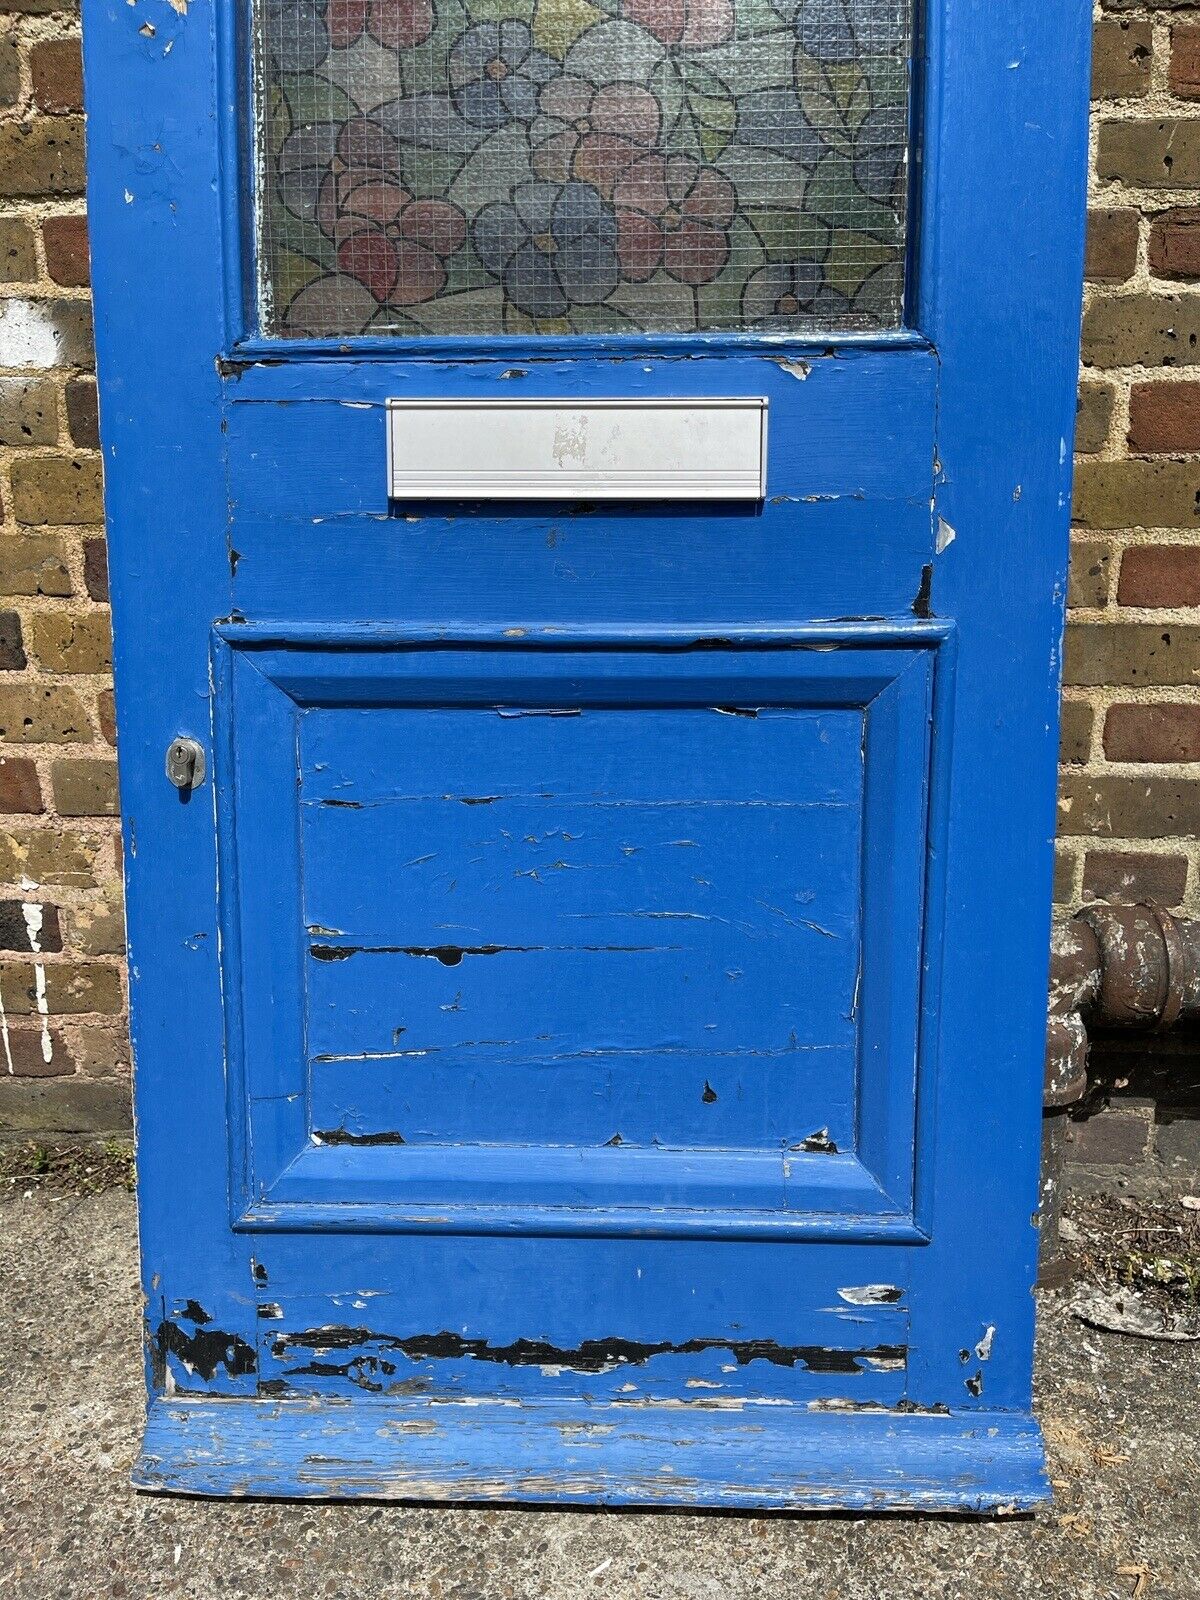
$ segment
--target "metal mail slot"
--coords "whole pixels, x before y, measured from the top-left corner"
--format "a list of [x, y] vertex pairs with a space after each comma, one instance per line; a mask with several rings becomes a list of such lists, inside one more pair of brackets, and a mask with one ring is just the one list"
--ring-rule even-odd
[[767, 400], [761, 397], [607, 400], [388, 400], [388, 482], [392, 499], [759, 500], [765, 495]]

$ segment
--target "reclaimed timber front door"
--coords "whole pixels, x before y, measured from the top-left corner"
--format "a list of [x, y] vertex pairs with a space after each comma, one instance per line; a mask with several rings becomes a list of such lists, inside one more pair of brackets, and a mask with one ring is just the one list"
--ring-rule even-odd
[[117, 658], [150, 1404], [138, 1485], [199, 1493], [871, 1508], [1029, 1506], [1045, 1492], [1030, 1387], [1056, 714], [1084, 173], [1087, 7], [1079, 0], [933, 0], [916, 15], [900, 0], [86, 0], [90, 194]]

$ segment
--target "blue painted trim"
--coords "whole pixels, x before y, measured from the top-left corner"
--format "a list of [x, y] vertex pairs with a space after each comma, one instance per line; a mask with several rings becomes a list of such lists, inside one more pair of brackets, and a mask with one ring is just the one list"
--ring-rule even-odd
[[994, 1409], [936, 1416], [893, 1412], [823, 1413], [799, 1405], [740, 1405], [723, 1411], [683, 1405], [542, 1403], [535, 1406], [378, 1401], [359, 1396], [351, 1406], [305, 1401], [158, 1399], [150, 1409], [144, 1445], [132, 1479], [138, 1488], [189, 1494], [317, 1499], [359, 1497], [406, 1501], [569, 1503], [648, 1507], [670, 1505], [716, 1508], [958, 1512], [1028, 1511], [1050, 1497], [1040, 1432], [1030, 1418]]
[[254, 301], [257, 270], [253, 254], [255, 193], [258, 186], [241, 183], [244, 150], [245, 168], [249, 172], [253, 145], [245, 86], [250, 75], [249, 20], [239, 5], [218, 6], [214, 20], [215, 88], [219, 110], [220, 145], [217, 152], [225, 326], [225, 349], [233, 345], [245, 329], [255, 324]]
[[933, 269], [940, 204], [939, 171], [942, 124], [941, 104], [943, 59], [941, 41], [946, 0], [914, 0], [913, 79], [911, 93], [910, 165], [905, 318], [908, 329], [919, 330], [933, 349]]
[[414, 647], [496, 646], [506, 650], [586, 648], [641, 650], [706, 649], [727, 645], [752, 648], [828, 648], [864, 649], [888, 646], [917, 649], [940, 645], [953, 637], [956, 628], [950, 620], [810, 623], [748, 625], [743, 621], [667, 625], [638, 623], [564, 624], [560, 627], [532, 628], [491, 623], [371, 622], [348, 624], [338, 622], [303, 624], [260, 619], [255, 621], [219, 622], [214, 627], [215, 636], [238, 648], [282, 647], [334, 649]]
[[[405, 1234], [556, 1239], [704, 1240], [730, 1242], [755, 1241], [927, 1245], [930, 1237], [912, 1219], [880, 1209], [858, 1215], [765, 1211], [736, 1207], [680, 1208], [623, 1206], [606, 1211], [549, 1206], [415, 1206], [394, 1202], [362, 1203], [343, 1198], [309, 1202], [276, 1200], [273, 1196], [249, 1207], [231, 1223], [238, 1233], [304, 1233], [324, 1236]], [[295, 1166], [288, 1171], [300, 1177], [304, 1168]]]
[[429, 338], [407, 337], [402, 344], [397, 338], [298, 339], [294, 340], [246, 337], [237, 341], [230, 352], [231, 360], [280, 364], [310, 360], [369, 360], [401, 364], [413, 360], [529, 362], [613, 356], [686, 360], [706, 355], [767, 353], [774, 356], [816, 354], [832, 349], [849, 351], [930, 349], [930, 341], [918, 331], [903, 329], [871, 333], [822, 332], [806, 336], [744, 333], [543, 336], [535, 337], [508, 335]]
[[527, 361], [616, 355], [687, 359], [704, 354], [763, 351], [803, 354], [836, 348], [868, 350], [930, 348], [919, 318], [924, 272], [919, 245], [922, 212], [929, 208], [922, 177], [922, 151], [929, 136], [928, 68], [921, 60], [924, 3], [916, 0], [910, 96], [910, 169], [904, 327], [877, 331], [815, 331], [810, 334], [714, 332], [693, 334], [637, 333], [625, 335], [360, 336], [337, 339], [291, 339], [263, 334], [258, 321], [258, 252], [253, 205], [259, 186], [253, 120], [259, 96], [249, 16], [253, 0], [236, 0], [217, 9], [216, 32], [220, 84], [234, 87], [233, 95], [222, 92], [218, 130], [228, 315], [226, 353], [231, 359], [300, 362], [353, 356], [357, 360], [405, 361], [494, 359]]
[[933, 842], [928, 852], [924, 896], [921, 1002], [918, 1029], [918, 1064], [915, 1139], [922, 1158], [915, 1165], [912, 1207], [913, 1222], [926, 1238], [932, 1237], [937, 1159], [937, 1086], [941, 1047], [940, 1021], [946, 945], [945, 937], [948, 849], [941, 843], [949, 838], [954, 750], [954, 710], [959, 638], [954, 627], [943, 636], [934, 657], [930, 726], [938, 745], [937, 759], [931, 762], [925, 838]]

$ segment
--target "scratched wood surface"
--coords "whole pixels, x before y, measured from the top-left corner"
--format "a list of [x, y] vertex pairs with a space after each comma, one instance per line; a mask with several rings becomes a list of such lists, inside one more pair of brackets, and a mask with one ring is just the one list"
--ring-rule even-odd
[[[863, 730], [861, 713], [741, 707], [528, 713], [429, 710], [316, 712], [304, 718], [301, 740], [308, 1014], [313, 1127], [414, 1141], [625, 1143], [787, 1148], [809, 1137], [849, 1149], [853, 1135]], [[795, 984], [779, 985], [781, 966], [795, 971]]]
[[[441, 1407], [434, 1413], [377, 1403], [289, 1420], [286, 1408], [259, 1404], [252, 1412], [201, 1402], [158, 1402], [134, 1479], [142, 1487], [215, 1495], [355, 1496], [407, 1500], [436, 1499], [634, 1505], [700, 1504], [726, 1508], [991, 1511], [1029, 1510], [1043, 1492], [1036, 1428], [1005, 1412], [988, 1414], [983, 1429], [949, 1416], [807, 1411], [748, 1406], [690, 1416], [631, 1406], [598, 1407], [585, 1418], [560, 1407], [548, 1408], [544, 1428], [530, 1428], [515, 1407]], [[799, 1460], [793, 1447], [798, 1427], [808, 1433], [809, 1451]], [[489, 1467], [472, 1473], [454, 1464], [487, 1456]], [[282, 1434], [288, 1440], [282, 1455], [272, 1441]]]

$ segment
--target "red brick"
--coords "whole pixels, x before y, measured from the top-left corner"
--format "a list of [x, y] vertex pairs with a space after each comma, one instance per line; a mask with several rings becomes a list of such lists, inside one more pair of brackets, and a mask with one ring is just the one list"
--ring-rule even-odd
[[75, 1064], [70, 1051], [62, 1035], [56, 1030], [34, 1027], [9, 1025], [7, 1032], [4, 1051], [0, 1051], [0, 1073], [11, 1066], [12, 1075], [20, 1077], [51, 1077], [72, 1075], [75, 1070]]
[[23, 642], [20, 615], [14, 611], [0, 611], [0, 671], [16, 671], [23, 670], [27, 663]]
[[109, 585], [106, 540], [102, 537], [85, 539], [84, 546], [84, 569], [86, 586], [89, 595], [93, 600], [107, 604], [109, 600]]
[[1131, 449], [1139, 453], [1187, 453], [1200, 451], [1200, 381], [1169, 382], [1141, 382], [1132, 387], [1130, 422], [1128, 438]]
[[1151, 1111], [1148, 1106], [1140, 1109], [1106, 1108], [1081, 1121], [1071, 1121], [1068, 1127], [1069, 1159], [1091, 1165], [1122, 1166], [1144, 1163], [1148, 1155], [1153, 1128]]
[[85, 216], [70, 215], [47, 218], [43, 224], [43, 234], [49, 277], [59, 285], [77, 287], [90, 283], [90, 269], [87, 221]]
[[1186, 762], [1200, 760], [1200, 705], [1172, 703], [1146, 704], [1121, 703], [1110, 707], [1105, 721], [1103, 741], [1105, 753], [1110, 760], [1120, 762]]
[[1151, 272], [1158, 277], [1176, 280], [1188, 280], [1200, 277], [1200, 208], [1175, 207], [1168, 210], [1153, 219], [1149, 235], [1148, 258]]
[[1169, 66], [1169, 85], [1172, 93], [1180, 98], [1189, 99], [1200, 98], [1200, 28], [1190, 24], [1181, 24], [1173, 28], [1171, 34], [1171, 50]]
[[11, 33], [0, 39], [0, 105], [7, 109], [14, 107], [19, 103], [21, 91], [21, 79], [20, 50], [17, 38]]
[[1185, 545], [1140, 545], [1127, 548], [1122, 558], [1118, 587], [1118, 603], [1123, 606], [1168, 608], [1200, 606], [1200, 547]]
[[86, 378], [70, 380], [66, 387], [66, 403], [68, 420], [72, 441], [80, 449], [98, 449], [100, 444], [99, 436], [97, 390], [94, 380]]
[[1186, 893], [1187, 857], [1144, 852], [1088, 851], [1085, 858], [1083, 888], [1084, 898], [1126, 903], [1149, 901], [1170, 908], [1178, 906]]
[[44, 808], [37, 771], [31, 759], [12, 756], [0, 756], [0, 814], [22, 814], [41, 813]]
[[[54, 113], [83, 111], [82, 63], [80, 41], [76, 39], [60, 39], [37, 42], [33, 45], [30, 56], [34, 100], [39, 109]], [[1122, 58], [1117, 54], [1115, 66], [1119, 66]]]
[[[34, 953], [44, 951], [62, 951], [62, 940], [58, 908], [53, 905], [28, 901], [0, 900], [0, 950]], [[35, 915], [40, 912], [40, 921]]]

